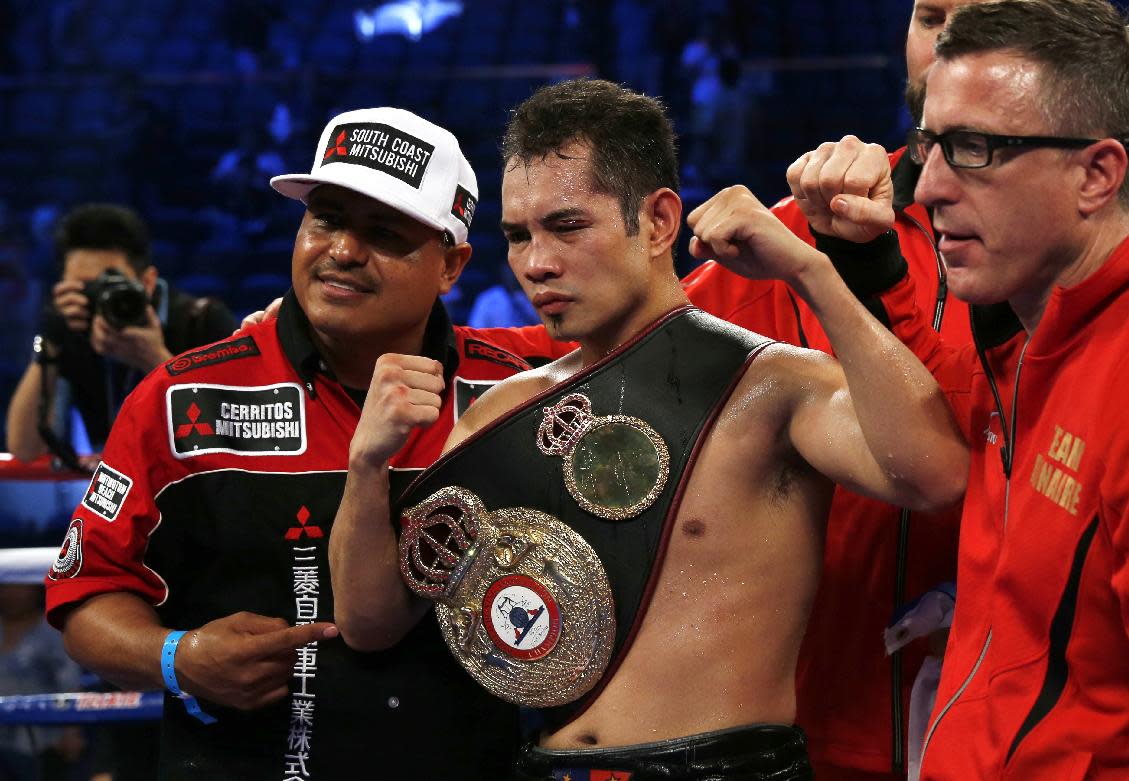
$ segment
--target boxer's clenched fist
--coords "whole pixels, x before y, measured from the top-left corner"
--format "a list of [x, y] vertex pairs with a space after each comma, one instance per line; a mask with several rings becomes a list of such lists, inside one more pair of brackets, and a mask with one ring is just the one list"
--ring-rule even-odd
[[690, 253], [701, 259], [712, 258], [733, 272], [754, 279], [781, 279], [790, 283], [800, 276], [805, 269], [822, 257], [821, 253], [797, 237], [744, 186], [733, 186], [720, 191], [688, 215], [687, 222], [694, 234], [690, 243]]
[[433, 424], [438, 418], [442, 402], [441, 395], [445, 385], [441, 363], [423, 356], [392, 354], [381, 355], [377, 361], [360, 420], [350, 445], [350, 461], [360, 460], [371, 465], [385, 464], [406, 442], [413, 428]]

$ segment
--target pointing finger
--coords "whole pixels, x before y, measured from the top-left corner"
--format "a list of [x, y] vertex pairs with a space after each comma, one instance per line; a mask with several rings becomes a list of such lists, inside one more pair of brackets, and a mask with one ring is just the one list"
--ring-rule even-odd
[[314, 623], [291, 626], [269, 633], [256, 636], [259, 651], [265, 655], [270, 655], [275, 652], [287, 649], [296, 649], [319, 640], [336, 638], [338, 634], [337, 626], [327, 622], [316, 622]]

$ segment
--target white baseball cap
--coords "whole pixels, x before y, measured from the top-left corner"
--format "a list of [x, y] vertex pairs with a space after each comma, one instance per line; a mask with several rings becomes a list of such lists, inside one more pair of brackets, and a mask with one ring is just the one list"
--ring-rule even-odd
[[270, 185], [283, 195], [306, 203], [310, 192], [320, 184], [338, 185], [379, 201], [427, 225], [449, 233], [457, 244], [466, 241], [478, 198], [476, 177], [452, 133], [406, 110], [388, 107], [349, 111], [334, 117], [323, 130], [310, 174], [291, 174], [272, 177]]

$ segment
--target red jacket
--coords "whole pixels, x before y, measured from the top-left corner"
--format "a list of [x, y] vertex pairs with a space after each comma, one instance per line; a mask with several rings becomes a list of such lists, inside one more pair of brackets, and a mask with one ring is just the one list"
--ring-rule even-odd
[[[828, 522], [822, 577], [797, 667], [797, 721], [806, 731], [813, 760], [875, 772], [904, 769], [905, 734], [910, 688], [926, 651], [922, 643], [911, 645], [895, 658], [886, 657], [882, 632], [898, 606], [955, 575], [958, 508], [942, 516], [915, 516], [911, 524], [899, 509], [837, 488]], [[783, 341], [831, 352], [829, 342], [813, 313], [783, 283], [746, 280], [709, 261], [684, 279], [684, 287], [695, 305], [739, 325]], [[898, 151], [890, 156], [895, 182], [896, 233], [912, 279], [917, 306], [940, 321], [940, 332], [949, 344], [963, 345], [971, 342], [967, 306], [946, 294], [929, 218], [924, 208], [911, 202], [918, 170]], [[865, 300], [894, 280], [868, 267], [869, 258], [862, 258], [853, 269], [841, 269], [852, 288]], [[773, 208], [775, 213], [793, 232], [810, 243], [816, 243], [800, 210], [789, 197]]]
[[[103, 592], [131, 592], [150, 602], [167, 627], [185, 629], [243, 610], [286, 619], [290, 623], [333, 619], [333, 601], [326, 544], [344, 487], [350, 441], [361, 411], [357, 400], [322, 367], [303, 314], [290, 293], [278, 316], [226, 340], [176, 357], [147, 376], [129, 398], [118, 417], [89, 491], [76, 509], [63, 548], [47, 580], [48, 619], [59, 627], [66, 608]], [[246, 713], [204, 703], [219, 723], [202, 726], [167, 696], [162, 728], [161, 767], [175, 777], [277, 779], [296, 762], [317, 778], [347, 778], [369, 762], [374, 737], [408, 756], [429, 755], [427, 773], [436, 778], [489, 777], [504, 773], [518, 739], [517, 710], [490, 695], [460, 670], [442, 642], [433, 621], [423, 621], [391, 651], [359, 655], [337, 640], [298, 655], [287, 699]], [[459, 414], [489, 386], [529, 366], [509, 350], [536, 353], [519, 334], [498, 332], [492, 345], [479, 330], [450, 326], [442, 306], [435, 306], [425, 335], [423, 353], [443, 363], [447, 380], [438, 421], [415, 430], [393, 460], [393, 486], [402, 486], [437, 458]], [[435, 707], [448, 700], [459, 702], [460, 709]], [[442, 751], [435, 752], [436, 735], [442, 736]]]
[[985, 359], [968, 348], [940, 363], [938, 373], [966, 379], [968, 393], [956, 404], [971, 437], [972, 465], [961, 528], [957, 607], [924, 753], [921, 778], [931, 781], [977, 779], [1122, 779], [1129, 774], [1129, 424], [1125, 393], [1129, 380], [1129, 241], [1127, 237], [1098, 271], [1072, 289], [1055, 288], [1040, 323], [1029, 340], [1006, 305], [974, 309], [973, 322]]
[[[296, 305], [287, 298], [287, 316], [280, 316], [282, 336], [273, 319], [239, 332], [239, 337], [180, 355], [145, 378], [128, 400], [116, 432], [103, 455], [103, 464], [128, 472], [129, 486], [109, 512], [104, 504], [97, 505], [96, 483], [92, 483], [91, 498], [76, 508], [76, 519], [85, 524], [81, 556], [65, 575], [56, 568], [47, 579], [47, 618], [61, 627], [59, 608], [107, 591], [131, 590], [159, 606], [169, 597], [166, 580], [145, 565], [149, 537], [162, 519], [154, 504], [163, 489], [201, 471], [233, 469], [286, 472], [299, 460], [303, 469], [344, 470], [347, 465], [348, 444], [361, 410], [336, 381], [316, 369], [294, 364], [300, 357], [308, 361], [313, 349], [301, 326], [291, 326]], [[391, 459], [394, 472], [421, 471], [437, 459], [459, 414], [492, 384], [530, 367], [521, 356], [548, 357], [551, 341], [539, 339], [536, 329], [476, 329], [450, 325], [445, 311], [437, 305], [430, 318], [424, 353], [444, 362], [447, 381], [439, 420], [431, 426], [414, 428], [403, 448]], [[300, 423], [301, 449], [276, 455], [242, 450], [236, 445], [207, 445], [204, 455], [188, 457], [175, 453], [174, 443], [184, 423], [200, 423], [185, 432], [224, 437], [218, 422], [199, 412], [199, 419], [173, 419], [174, 405], [166, 400], [171, 388], [186, 381], [206, 382], [232, 386], [287, 382], [299, 388], [308, 381], [325, 387], [308, 391], [302, 410], [309, 408], [310, 426]]]

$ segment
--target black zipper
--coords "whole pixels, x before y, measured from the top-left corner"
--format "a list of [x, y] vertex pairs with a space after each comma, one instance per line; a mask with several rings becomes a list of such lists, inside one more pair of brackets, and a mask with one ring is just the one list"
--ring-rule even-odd
[[[903, 727], [905, 707], [903, 700], [903, 655], [900, 649], [891, 655], [892, 773], [900, 775], [906, 771], [905, 743], [906, 739]], [[939, 333], [942, 325], [947, 297], [947, 273], [941, 256], [930, 231], [911, 215], [904, 211], [899, 214], [919, 230], [933, 251], [938, 282], [932, 324], [933, 329]], [[894, 606], [903, 605], [906, 600], [906, 578], [911, 512], [903, 508], [900, 513], [894, 591]]]
[[787, 288], [788, 294], [793, 310], [797, 325], [799, 346], [805, 348], [809, 348], [810, 346], [802, 325], [801, 315], [797, 300], [791, 288]]
[[924, 227], [916, 218], [906, 212], [902, 212], [901, 216], [911, 223], [924, 235], [932, 250], [934, 255], [938, 283], [935, 302], [933, 321], [933, 329], [939, 333], [942, 324], [947, 297], [947, 272], [941, 255], [932, 237], [931, 232]]

